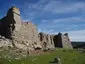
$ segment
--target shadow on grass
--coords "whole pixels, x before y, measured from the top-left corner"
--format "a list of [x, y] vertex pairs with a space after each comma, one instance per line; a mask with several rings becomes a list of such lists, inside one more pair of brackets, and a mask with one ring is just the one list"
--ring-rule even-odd
[[59, 64], [57, 62], [51, 61], [50, 64]]

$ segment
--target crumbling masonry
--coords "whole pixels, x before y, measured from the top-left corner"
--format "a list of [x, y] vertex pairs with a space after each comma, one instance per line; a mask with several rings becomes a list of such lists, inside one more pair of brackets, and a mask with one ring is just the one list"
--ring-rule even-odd
[[31, 22], [21, 22], [20, 16], [20, 12], [19, 9], [14, 6], [12, 7], [8, 10], [8, 11], [6, 16], [1, 19], [0, 20], [0, 36], [1, 34], [0, 41], [0, 47], [5, 46], [9, 46], [13, 47], [14, 46], [21, 49], [28, 50], [43, 49], [52, 49], [56, 47], [66, 48], [68, 49], [72, 49], [72, 46], [69, 38], [67, 33], [63, 35], [60, 33], [57, 35], [51, 35], [47, 34], [40, 32], [42, 33], [38, 33], [36, 25]]

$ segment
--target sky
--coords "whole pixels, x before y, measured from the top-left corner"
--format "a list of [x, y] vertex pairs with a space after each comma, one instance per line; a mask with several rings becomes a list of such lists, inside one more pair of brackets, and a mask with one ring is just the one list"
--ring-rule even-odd
[[1, 18], [6, 15], [8, 10], [11, 6], [15, 6], [19, 8], [21, 13], [21, 20], [26, 21], [26, 22], [28, 21], [32, 21], [35, 25], [36, 23], [39, 32], [43, 32], [51, 34], [58, 34], [59, 32], [64, 33], [68, 33], [69, 37], [71, 40], [72, 41], [84, 41], [85, 43], [85, 0], [0, 0], [0, 18]]

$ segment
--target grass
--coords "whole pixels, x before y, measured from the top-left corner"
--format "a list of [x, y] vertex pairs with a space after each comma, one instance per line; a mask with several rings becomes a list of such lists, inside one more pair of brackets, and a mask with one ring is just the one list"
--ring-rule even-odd
[[[37, 56], [27, 56], [26, 58], [16, 59], [18, 58], [14, 59], [1, 57], [0, 60], [0, 64], [51, 64], [53, 63], [49, 63], [54, 60], [55, 57], [60, 57], [61, 61], [61, 64], [85, 64], [85, 53], [82, 53], [78, 51], [73, 50], [69, 50], [57, 49], [59, 50], [48, 52], [47, 53]], [[2, 54], [1, 52], [0, 54]], [[4, 54], [4, 56], [5, 56], [5, 55]]]

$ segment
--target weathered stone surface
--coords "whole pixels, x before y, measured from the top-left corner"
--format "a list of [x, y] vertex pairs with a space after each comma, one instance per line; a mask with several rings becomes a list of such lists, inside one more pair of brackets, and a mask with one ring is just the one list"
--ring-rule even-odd
[[[8, 15], [0, 20], [1, 22], [1, 26], [0, 24], [1, 30], [0, 28], [1, 36], [4, 36], [5, 38], [12, 39], [16, 47], [19, 48], [28, 49], [30, 47], [30, 49], [38, 47], [41, 47], [38, 36], [38, 32], [36, 26], [37, 25], [35, 25], [31, 22], [21, 22], [20, 16], [20, 12], [19, 9], [13, 6], [13, 7], [8, 10], [7, 14]], [[30, 46], [28, 46], [28, 42], [29, 44]], [[23, 41], [24, 44], [22, 44]]]
[[[16, 47], [24, 50], [34, 50], [38, 48], [43, 49], [52, 49], [56, 47], [60, 47], [65, 48], [72, 49], [72, 46], [68, 36], [68, 34], [64, 34], [63, 36], [60, 32], [58, 35], [53, 35], [42, 33], [38, 33], [38, 31], [36, 25], [31, 22], [21, 22], [20, 16], [20, 12], [19, 9], [14, 6], [12, 7], [8, 10], [7, 15], [0, 20], [0, 32], [1, 38], [3, 35], [5, 39], [7, 39], [6, 42], [11, 45], [11, 44]], [[2, 42], [6, 41], [5, 40], [1, 40], [1, 42], [0, 44], [2, 45], [0, 46], [4, 46], [5, 44], [1, 44]], [[12, 42], [8, 43], [9, 41], [7, 40], [12, 40], [10, 41]]]
[[71, 41], [70, 40], [67, 33], [66, 32], [63, 36], [62, 34], [62, 42], [63, 48], [71, 49], [70, 48], [72, 49]]
[[43, 33], [39, 33], [40, 42], [41, 42], [43, 50], [44, 49], [48, 49], [55, 48], [54, 45], [53, 39], [52, 35], [47, 34]]
[[[37, 30], [36, 25], [35, 25], [31, 22], [24, 22], [20, 24], [22, 25], [21, 26], [20, 31], [16, 32], [15, 33], [14, 39], [20, 41], [22, 41], [27, 40], [27, 41], [30, 45], [30, 47], [35, 48], [38, 46], [39, 47], [41, 47], [38, 36], [38, 34]], [[20, 43], [19, 41], [18, 43]], [[26, 43], [26, 42], [25, 41], [25, 43]]]
[[0, 42], [0, 47], [13, 47], [13, 46], [10, 40], [8, 39], [2, 39], [1, 37]]
[[58, 33], [60, 34], [54, 36], [54, 41], [55, 47], [59, 47], [69, 49], [73, 49], [72, 44], [71, 46], [71, 42], [69, 38], [67, 33], [66, 33], [63, 35], [62, 33]]
[[18, 8], [17, 10], [17, 8], [13, 6], [14, 7], [12, 7], [8, 10], [7, 15], [0, 20], [0, 32], [1, 36], [3, 36], [7, 38], [12, 39], [13, 32], [18, 31], [19, 30], [21, 25], [20, 18], [20, 12]]

